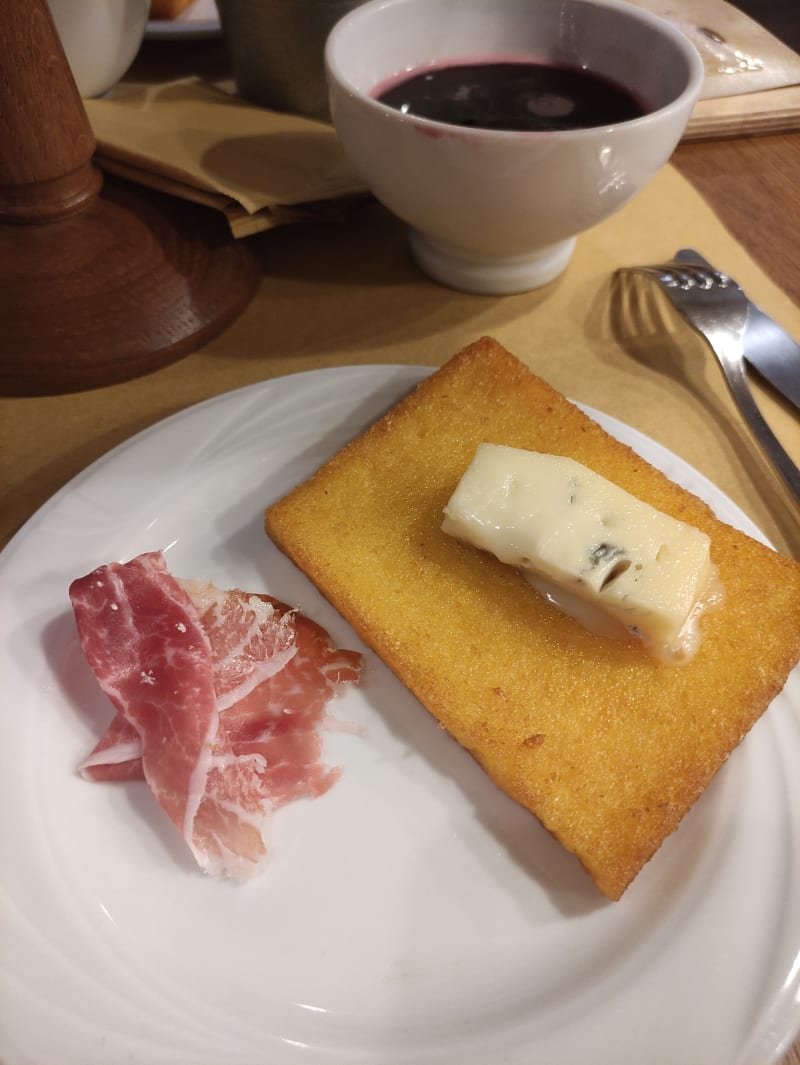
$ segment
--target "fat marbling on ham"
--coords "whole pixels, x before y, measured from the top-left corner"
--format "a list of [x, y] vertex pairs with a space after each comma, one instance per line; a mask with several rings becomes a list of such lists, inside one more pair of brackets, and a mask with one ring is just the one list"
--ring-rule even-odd
[[336, 780], [339, 772], [323, 765], [320, 732], [328, 703], [340, 684], [359, 680], [362, 659], [360, 653], [334, 648], [326, 631], [308, 618], [269, 596], [221, 590], [208, 583], [173, 579], [160, 552], [141, 555], [127, 563], [102, 566], [71, 584], [70, 595], [84, 653], [99, 683], [118, 712], [106, 732], [79, 769], [87, 779], [100, 781], [144, 779], [187, 843], [203, 871], [244, 879], [257, 869], [266, 854], [262, 831], [272, 810], [293, 798], [321, 796]]

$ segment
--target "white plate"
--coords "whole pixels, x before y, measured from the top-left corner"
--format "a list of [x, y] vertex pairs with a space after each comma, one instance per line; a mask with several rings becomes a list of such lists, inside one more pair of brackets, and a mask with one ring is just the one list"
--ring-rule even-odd
[[214, 0], [194, 0], [190, 7], [174, 20], [150, 20], [147, 24], [145, 35], [146, 39], [196, 38], [220, 35], [221, 27], [218, 11]]
[[[210, 400], [143, 432], [96, 463], [46, 504], [0, 556], [0, 638], [3, 951], [0, 957], [0, 1055], [5, 1065], [321, 1065], [736, 1065], [763, 1065], [780, 1051], [798, 1023], [800, 923], [800, 681], [797, 672], [683, 823], [617, 904], [604, 903], [577, 864], [525, 812], [504, 797], [371, 653], [364, 686], [340, 699], [336, 715], [364, 726], [365, 734], [328, 733], [327, 759], [344, 767], [341, 781], [323, 799], [286, 806], [274, 818], [271, 864], [260, 879], [242, 886], [202, 877], [142, 786], [86, 784], [73, 769], [111, 716], [81, 657], [67, 600], [68, 583], [97, 564], [163, 546], [173, 572], [272, 593], [303, 607], [345, 645], [360, 646], [348, 625], [263, 535], [261, 511], [379, 414], [425, 373], [419, 368], [380, 366], [319, 371], [278, 379]], [[747, 518], [707, 480], [650, 439], [609, 418], [590, 412], [613, 433], [713, 505], [721, 517], [757, 535]]]

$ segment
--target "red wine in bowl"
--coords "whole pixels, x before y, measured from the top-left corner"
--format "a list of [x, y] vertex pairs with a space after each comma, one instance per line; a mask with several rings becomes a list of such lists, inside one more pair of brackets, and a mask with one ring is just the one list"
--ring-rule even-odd
[[615, 124], [643, 116], [648, 111], [628, 89], [605, 77], [580, 68], [529, 61], [489, 61], [465, 62], [422, 69], [377, 87], [372, 95], [381, 102], [408, 114], [457, 126], [506, 131], [558, 131], [582, 129]]

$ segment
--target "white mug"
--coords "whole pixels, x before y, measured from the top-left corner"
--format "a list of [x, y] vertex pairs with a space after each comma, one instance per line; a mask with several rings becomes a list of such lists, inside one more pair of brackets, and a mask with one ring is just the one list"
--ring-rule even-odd
[[100, 96], [111, 88], [128, 70], [141, 45], [149, 15], [149, 0], [48, 0], [51, 12], [81, 97]]

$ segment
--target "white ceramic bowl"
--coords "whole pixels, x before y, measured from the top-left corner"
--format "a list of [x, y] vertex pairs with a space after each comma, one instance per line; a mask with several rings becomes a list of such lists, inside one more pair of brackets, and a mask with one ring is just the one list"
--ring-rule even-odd
[[50, 9], [81, 97], [96, 97], [106, 92], [125, 74], [136, 56], [142, 42], [148, 19], [150, 7], [149, 0], [48, 0]]
[[[617, 211], [665, 164], [682, 135], [703, 82], [703, 65], [691, 42], [673, 25], [621, 0], [372, 0], [344, 17], [329, 35], [325, 55], [332, 115], [342, 147], [377, 198], [411, 227], [411, 249], [422, 270], [441, 282], [466, 291], [497, 294], [533, 289], [557, 277], [568, 265], [577, 235]], [[372, 95], [378, 86], [416, 68], [508, 56], [586, 69], [621, 84], [647, 106], [645, 116], [608, 126], [557, 132], [510, 132], [462, 127], [413, 116], [378, 102]]]

